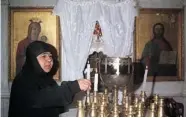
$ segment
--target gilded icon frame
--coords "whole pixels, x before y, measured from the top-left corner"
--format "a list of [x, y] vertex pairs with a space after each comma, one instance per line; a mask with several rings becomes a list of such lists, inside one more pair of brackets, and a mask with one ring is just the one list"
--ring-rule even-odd
[[[183, 9], [172, 9], [150, 8], [142, 8], [141, 10], [140, 8], [139, 14], [136, 18], [135, 25], [135, 30], [134, 49], [134, 62], [139, 64], [142, 53], [142, 49], [147, 41], [147, 39], [152, 39], [152, 27], [153, 25], [148, 22], [153, 22], [155, 21], [153, 17], [153, 16], [157, 15], [157, 17], [160, 17], [161, 14], [162, 19], [158, 18], [156, 18], [160, 20], [157, 22], [165, 22], [165, 24], [167, 23], [165, 20], [167, 16], [165, 15], [176, 15], [176, 17], [175, 19], [177, 23], [174, 24], [174, 18], [172, 22], [170, 16], [170, 25], [169, 29], [165, 29], [165, 30], [169, 30], [171, 32], [172, 28], [171, 30], [170, 27], [177, 27], [178, 32], [177, 32], [176, 36], [177, 36], [176, 42], [177, 48], [177, 75], [175, 76], [156, 76], [156, 81], [182, 81], [185, 79], [183, 78], [184, 72], [184, 60], [183, 53], [184, 49], [183, 40]], [[151, 76], [148, 76], [147, 81], [154, 81], [153, 78], [155, 77]], [[151, 27], [151, 29], [149, 28], [146, 27]], [[136, 71], [140, 71], [138, 70], [140, 69], [136, 70]], [[151, 32], [151, 34], [148, 33]], [[137, 73], [139, 72], [135, 72]], [[137, 77], [136, 79], [138, 79]], [[148, 26], [149, 25], [151, 26]], [[174, 26], [175, 25], [177, 26]], [[170, 36], [169, 37], [170, 39]]]
[[[60, 33], [59, 17], [55, 15], [52, 14], [53, 7], [38, 8], [34, 7], [10, 7], [9, 10], [9, 43], [10, 47], [9, 52], [9, 79], [12, 80], [15, 78], [16, 74], [16, 58], [18, 43], [26, 38], [28, 34], [28, 27], [31, 21], [30, 20], [34, 21], [35, 22], [40, 22], [41, 20], [41, 31], [39, 35], [39, 38], [41, 38], [41, 36], [46, 36], [47, 38], [47, 43], [49, 43], [53, 45], [57, 49], [58, 53], [59, 56], [60, 54], [60, 36], [59, 31]], [[54, 77], [54, 79], [58, 80], [60, 77], [60, 67], [57, 73]]]

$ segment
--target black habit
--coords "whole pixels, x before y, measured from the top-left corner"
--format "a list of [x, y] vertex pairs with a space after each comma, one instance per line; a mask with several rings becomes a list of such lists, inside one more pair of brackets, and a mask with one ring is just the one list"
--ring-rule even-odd
[[[53, 76], [56, 72], [58, 67], [58, 61], [56, 48], [51, 45], [40, 41], [35, 41], [28, 46], [26, 52], [26, 61], [21, 71], [15, 78], [13, 81], [11, 89], [10, 100], [9, 111], [8, 116], [11, 117], [58, 117], [60, 113], [64, 112], [64, 107], [68, 106], [73, 100], [75, 94], [80, 91], [79, 85], [77, 81], [62, 82], [60, 86], [53, 80]], [[44, 72], [42, 68], [40, 66], [37, 60], [37, 56], [44, 52], [51, 52], [54, 64], [50, 72], [48, 73]]]

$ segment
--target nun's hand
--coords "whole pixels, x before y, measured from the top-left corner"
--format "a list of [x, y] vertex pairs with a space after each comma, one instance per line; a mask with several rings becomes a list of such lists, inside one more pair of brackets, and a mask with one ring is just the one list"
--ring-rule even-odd
[[86, 91], [91, 89], [91, 81], [87, 79], [81, 79], [77, 80], [80, 88], [82, 91]]

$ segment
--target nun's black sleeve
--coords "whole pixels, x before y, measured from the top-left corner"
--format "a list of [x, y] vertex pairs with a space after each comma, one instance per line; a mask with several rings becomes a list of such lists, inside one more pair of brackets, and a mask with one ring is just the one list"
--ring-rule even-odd
[[46, 107], [57, 107], [66, 106], [70, 104], [71, 103], [72, 103], [74, 96], [77, 92], [80, 92], [80, 88], [77, 79], [76, 81], [62, 82], [61, 86], [56, 85], [56, 86], [47, 87], [39, 90], [35, 92], [34, 96], [32, 96], [33, 104], [34, 102], [33, 107], [37, 108]]

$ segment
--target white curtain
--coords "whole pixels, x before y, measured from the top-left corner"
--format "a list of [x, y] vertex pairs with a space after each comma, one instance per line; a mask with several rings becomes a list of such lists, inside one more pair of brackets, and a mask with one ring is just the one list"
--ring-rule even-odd
[[124, 57], [131, 56], [133, 52], [133, 40], [134, 20], [137, 13], [137, 10], [133, 7], [135, 6], [135, 2], [132, 0], [127, 0], [117, 3], [108, 3], [104, 1], [101, 1], [102, 5], [101, 9], [102, 17], [100, 21], [100, 25], [102, 29], [103, 34], [104, 46], [104, 53], [111, 57]]
[[93, 32], [95, 26], [96, 20], [100, 22], [100, 24], [102, 31], [104, 43], [102, 44], [103, 52], [109, 56], [118, 57], [123, 57], [132, 54], [133, 32], [134, 18], [136, 14], [134, 6], [134, 0], [125, 0], [121, 2], [109, 2], [97, 0], [83, 1], [59, 0], [57, 4], [54, 8], [53, 14], [60, 16], [60, 20], [62, 35], [62, 75], [62, 80], [64, 81], [75, 80], [83, 77], [83, 70], [92, 44], [92, 40]]
[[77, 3], [65, 0], [59, 0], [57, 5], [54, 10], [55, 13], [60, 16], [60, 22], [62, 29], [61, 28], [62, 34], [62, 47], [63, 45], [62, 54], [62, 80], [64, 81], [71, 80], [75, 80], [83, 77], [83, 71], [89, 52], [89, 51], [91, 44], [92, 38], [92, 34], [97, 17], [96, 12], [96, 6], [98, 5], [91, 5], [97, 3], [89, 2], [78, 4]]

